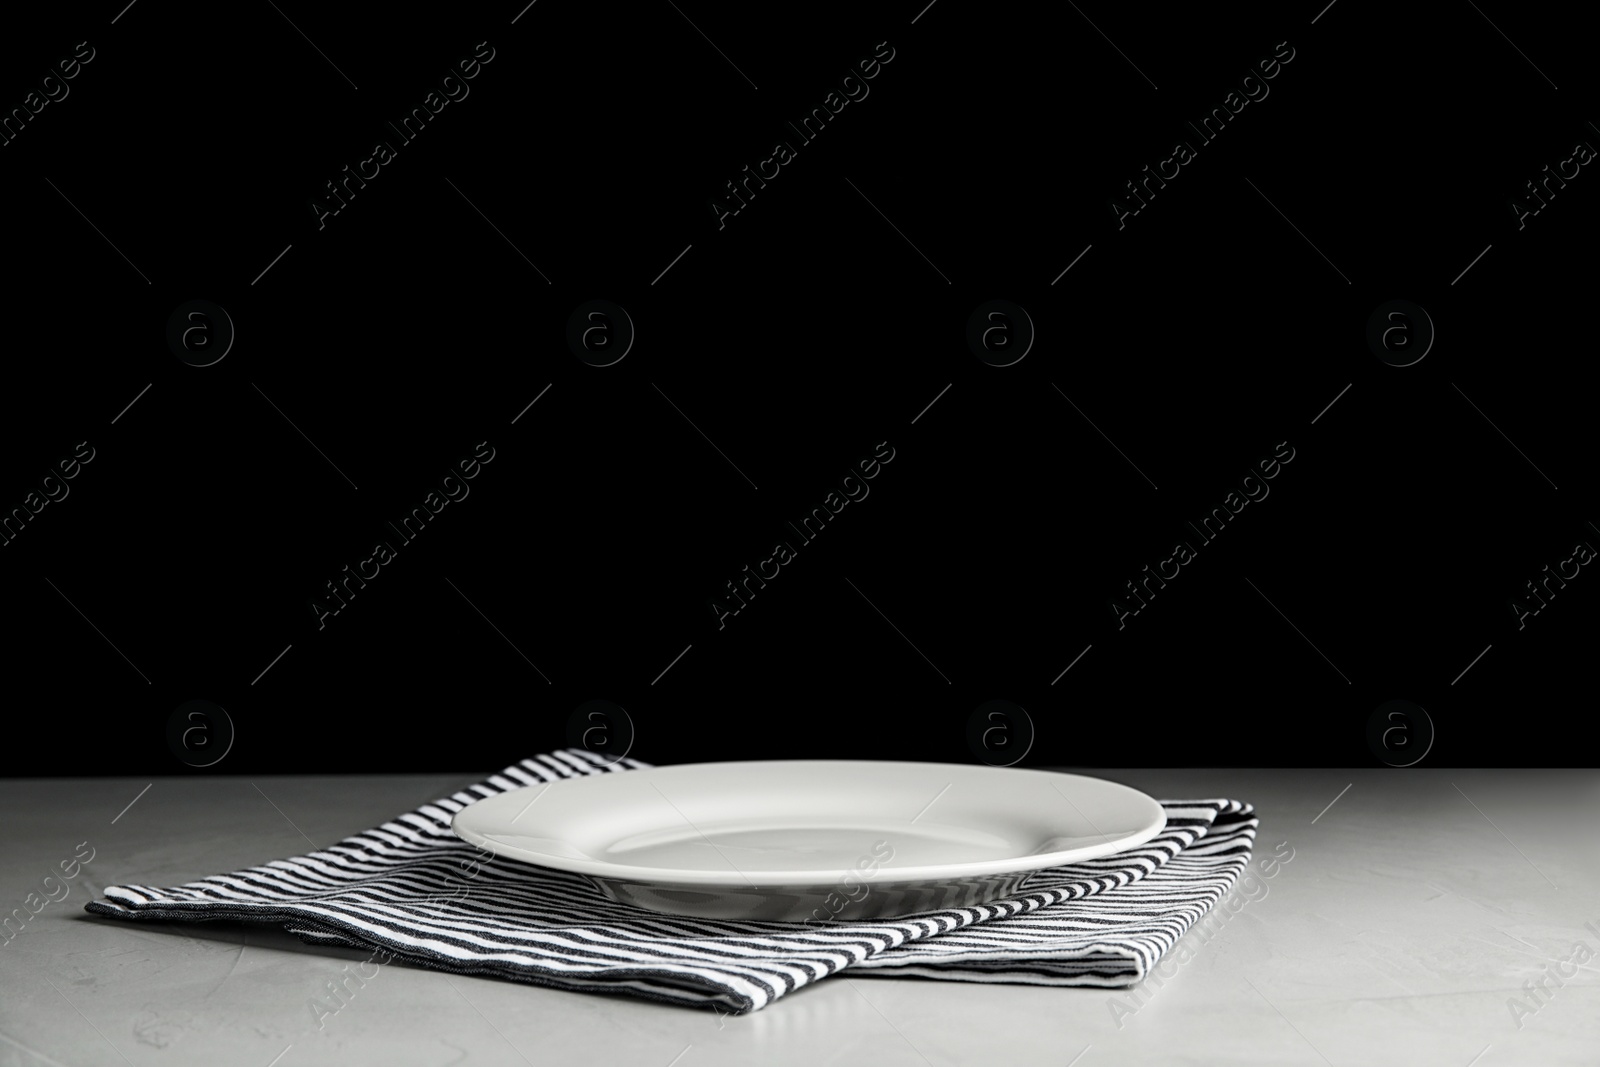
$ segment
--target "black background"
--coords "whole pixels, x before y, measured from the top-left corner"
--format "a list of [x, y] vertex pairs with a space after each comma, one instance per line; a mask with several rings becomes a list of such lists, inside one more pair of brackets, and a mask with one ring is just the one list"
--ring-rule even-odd
[[[1375, 765], [1366, 723], [1386, 700], [1416, 701], [1437, 727], [1428, 765], [1588, 765], [1593, 753], [1564, 736], [1591, 710], [1595, 592], [1586, 568], [1520, 630], [1510, 599], [1599, 531], [1590, 440], [1595, 179], [1586, 167], [1519, 231], [1510, 200], [1581, 140], [1600, 144], [1584, 36], [1537, 9], [1257, 4], [1179, 8], [817, 4], [754, 15], [748, 5], [455, 4], [407, 15], [382, 5], [115, 3], [9, 18], [0, 53], [6, 111], [86, 39], [96, 56], [0, 155], [6, 313], [0, 509], [19, 507], [59, 457], [88, 440], [96, 458], [0, 552], [5, 619], [6, 775], [423, 771], [491, 768], [568, 743], [568, 717], [592, 698], [626, 707], [644, 761], [821, 757], [970, 761], [968, 717], [990, 699], [1023, 706], [1037, 733], [1023, 765]], [[722, 630], [710, 603], [881, 441], [895, 459]], [[309, 204], [483, 40], [495, 51], [469, 88], [320, 229]], [[1282, 441], [1295, 459], [1123, 629], [1109, 604]], [[720, 229], [709, 203], [885, 40], [895, 55], [823, 132]], [[1121, 230], [1110, 202], [1285, 40], [1294, 59]], [[322, 629], [311, 603], [484, 440], [496, 458]], [[223, 305], [238, 331], [226, 359], [203, 369], [179, 361], [164, 340], [168, 315], [191, 298]], [[238, 734], [225, 760], [193, 772], [167, 747], [167, 717], [196, 698], [224, 707]], [[591, 298], [626, 307], [638, 338], [619, 364], [588, 366], [565, 343], [568, 314]], [[1021, 363], [990, 367], [966, 345], [968, 314], [991, 298], [1024, 306], [1038, 337]], [[1368, 314], [1392, 298], [1424, 306], [1438, 337], [1421, 363], [1394, 368], [1366, 345]]]

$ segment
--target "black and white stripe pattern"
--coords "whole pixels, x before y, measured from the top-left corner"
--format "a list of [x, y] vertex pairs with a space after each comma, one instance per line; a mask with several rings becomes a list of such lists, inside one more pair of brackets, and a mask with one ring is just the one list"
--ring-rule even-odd
[[925, 913], [907, 918], [821, 925], [674, 918], [606, 899], [585, 877], [494, 857], [458, 838], [449, 827], [452, 815], [485, 796], [559, 779], [649, 766], [629, 758], [611, 766], [576, 748], [525, 760], [483, 781], [326, 849], [174, 887], [114, 886], [85, 908], [93, 914], [135, 920], [238, 920], [278, 923], [307, 942], [379, 949], [407, 962], [456, 973], [491, 975], [566, 989], [629, 994], [670, 1002], [742, 1012], [760, 1009], [789, 992], [841, 970], [968, 981], [1114, 987], [1137, 984], [1190, 926], [1229, 892], [1248, 865], [1258, 820], [1249, 805], [1226, 799], [1166, 801], [1167, 827], [1152, 841], [1124, 853], [1040, 872], [1016, 896], [979, 906]]

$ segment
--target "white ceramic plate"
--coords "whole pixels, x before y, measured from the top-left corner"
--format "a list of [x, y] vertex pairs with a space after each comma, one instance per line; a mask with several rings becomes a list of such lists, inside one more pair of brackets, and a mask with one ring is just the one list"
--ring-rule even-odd
[[453, 829], [462, 838], [502, 856], [587, 876], [615, 900], [670, 914], [802, 922], [886, 917], [970, 905], [1014, 892], [1037, 870], [1123, 851], [1153, 839], [1165, 826], [1165, 812], [1155, 800], [1129, 787], [1080, 775], [960, 764], [854, 761], [760, 761], [681, 765], [594, 775], [515, 790], [478, 801], [454, 816]]

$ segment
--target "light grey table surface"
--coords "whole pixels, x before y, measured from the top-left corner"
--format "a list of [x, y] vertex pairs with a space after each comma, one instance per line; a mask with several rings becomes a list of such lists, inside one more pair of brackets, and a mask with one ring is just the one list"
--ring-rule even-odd
[[[1407, 770], [1090, 770], [1162, 798], [1232, 796], [1257, 806], [1256, 889], [1206, 938], [1191, 930], [1182, 964], [1169, 955], [1166, 978], [1130, 1001], [1127, 992], [836, 975], [742, 1017], [624, 997], [574, 993], [391, 963], [318, 1026], [310, 1001], [364, 952], [307, 946], [277, 928], [109, 921], [84, 913], [83, 904], [113, 883], [176, 884], [328, 845], [483, 776], [445, 775], [0, 781], [0, 912], [32, 915], [0, 952], [0, 1065], [393, 1065], [399, 1067], [597, 1063], [654, 1067], [989, 1064], [1094, 1067], [1105, 1064], [1413, 1065], [1600, 1064], [1600, 771], [1582, 771]], [[68, 895], [32, 914], [25, 904], [60, 863], [94, 851], [68, 887]], [[1266, 878], [1259, 860], [1293, 853]], [[1523, 983], [1545, 979], [1537, 998]]]

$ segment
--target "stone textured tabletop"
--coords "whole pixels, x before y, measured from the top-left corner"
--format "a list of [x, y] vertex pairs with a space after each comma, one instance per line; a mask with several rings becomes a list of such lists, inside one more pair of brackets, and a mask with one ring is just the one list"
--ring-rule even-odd
[[990, 1064], [1095, 1067], [1100, 1064], [1467, 1065], [1600, 1063], [1600, 917], [1600, 771], [1409, 770], [1090, 770], [1160, 797], [1233, 797], [1255, 804], [1261, 819], [1252, 884], [1192, 932], [1140, 991], [1049, 988], [836, 975], [748, 1016], [726, 1016], [625, 997], [574, 993], [389, 964], [320, 1023], [310, 1002], [364, 952], [307, 946], [278, 929], [237, 924], [130, 924], [86, 915], [82, 906], [111, 883], [175, 884], [324, 846], [478, 779], [479, 774], [331, 777], [14, 780], [0, 782], [0, 910], [13, 918], [0, 948], [0, 1065], [391, 1065], [395, 1067], [596, 1063], [655, 1067]]

